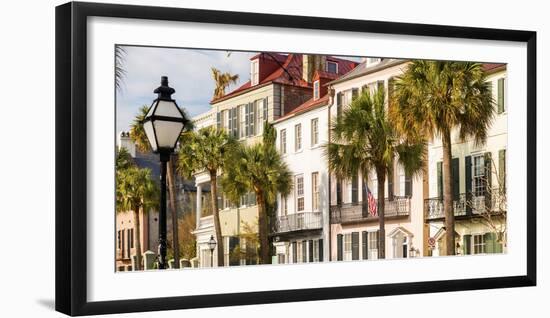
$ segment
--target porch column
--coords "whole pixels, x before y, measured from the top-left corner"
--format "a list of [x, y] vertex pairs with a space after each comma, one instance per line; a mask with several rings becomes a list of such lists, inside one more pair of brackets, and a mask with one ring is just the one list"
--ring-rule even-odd
[[200, 225], [200, 221], [202, 208], [202, 188], [200, 184], [196, 184], [196, 228], [198, 229]]

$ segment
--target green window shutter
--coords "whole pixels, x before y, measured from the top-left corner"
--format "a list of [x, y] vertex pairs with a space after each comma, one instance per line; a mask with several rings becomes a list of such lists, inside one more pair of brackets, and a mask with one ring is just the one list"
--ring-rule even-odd
[[468, 234], [463, 236], [463, 254], [466, 255], [470, 255], [471, 253], [471, 235]]
[[503, 190], [504, 192], [506, 189], [506, 151], [507, 150], [503, 149], [499, 151], [499, 177], [500, 183], [499, 188]]
[[250, 111], [250, 104], [246, 104], [245, 107], [245, 127], [244, 134], [245, 136], [249, 136], [249, 130], [250, 124], [249, 126], [250, 119], [250, 115], [249, 117]]
[[352, 260], [359, 260], [359, 232], [352, 232]]
[[442, 166], [442, 162], [440, 161], [441, 162], [437, 162], [437, 186], [438, 196], [442, 201], [443, 199], [443, 185]]
[[[465, 186], [466, 200], [470, 200], [472, 193], [472, 157], [470, 156], [466, 156], [465, 159]], [[471, 214], [471, 206], [469, 203], [466, 207], [466, 212], [467, 214]]]
[[484, 156], [485, 173], [486, 181], [485, 202], [486, 208], [491, 210], [492, 206], [492, 200], [491, 196], [492, 192], [492, 159], [491, 152], [486, 152]]
[[460, 188], [459, 161], [459, 158], [453, 158], [451, 163], [452, 169], [452, 178], [453, 196], [453, 200], [459, 200]]
[[494, 253], [502, 253], [503, 251], [503, 247], [502, 243], [498, 242], [498, 236], [495, 232], [494, 235], [495, 238], [494, 243]]
[[342, 234], [338, 234], [337, 237], [337, 261], [342, 261], [343, 259], [343, 236]]
[[323, 239], [319, 239], [318, 241], [319, 255], [319, 261], [322, 262], [324, 261], [323, 246]]
[[309, 246], [309, 262], [313, 262], [313, 252], [314, 254], [313, 247], [313, 240], [309, 240], [308, 244]]
[[411, 197], [412, 197], [412, 178], [411, 174], [410, 174], [406, 172], [405, 175], [405, 195]]
[[307, 262], [307, 242], [308, 241], [304, 240], [302, 242], [302, 262], [305, 263]]
[[368, 259], [368, 232], [366, 231], [362, 231], [362, 259]]
[[356, 175], [355, 174], [352, 178], [352, 203], [357, 203], [358, 201], [358, 176]]
[[352, 101], [356, 99], [358, 95], [358, 88], [352, 88]]
[[338, 179], [336, 181], [336, 197], [337, 205], [340, 205], [342, 202], [342, 194], [341, 181], [342, 180]]
[[488, 253], [495, 253], [495, 244], [496, 238], [495, 233], [489, 232], [490, 233], [485, 233], [484, 237], [485, 241], [485, 252]]
[[297, 263], [297, 242], [292, 242], [292, 251], [293, 259], [293, 263]]
[[497, 105], [497, 110], [499, 114], [505, 111], [504, 102], [505, 102], [504, 97], [504, 90], [505, 82], [504, 78], [502, 78], [498, 80], [498, 86]]
[[264, 97], [263, 110], [263, 117], [262, 117], [264, 121], [268, 121], [268, 97], [266, 97], [265, 99]]

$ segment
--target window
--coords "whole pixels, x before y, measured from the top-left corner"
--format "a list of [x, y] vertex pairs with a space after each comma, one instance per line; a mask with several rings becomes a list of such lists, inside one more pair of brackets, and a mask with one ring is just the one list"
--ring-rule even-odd
[[319, 173], [317, 172], [313, 172], [312, 175], [312, 210], [314, 211], [318, 211], [319, 209]]
[[344, 252], [343, 259], [346, 260], [352, 260], [352, 235], [351, 233], [348, 233], [344, 234]]
[[302, 135], [301, 124], [297, 124], [296, 126], [295, 124], [295, 151], [300, 151], [302, 148]]
[[337, 74], [338, 72], [338, 63], [329, 61], [327, 61], [326, 68], [326, 70], [327, 72]]
[[287, 197], [283, 196], [281, 196], [281, 209], [280, 211], [281, 215], [286, 216], [288, 213], [288, 206]]
[[256, 134], [262, 134], [263, 132], [264, 120], [265, 122], [264, 113], [265, 113], [264, 106], [264, 99], [255, 101], [255, 118], [256, 116], [255, 122], [256, 130]]
[[473, 248], [474, 254], [480, 254], [485, 253], [485, 249], [486, 245], [485, 241], [485, 237], [483, 234], [479, 234], [477, 235], [473, 235]]
[[485, 169], [484, 156], [480, 155], [474, 157], [473, 168], [473, 189], [472, 189], [474, 196], [485, 196], [486, 184]]
[[318, 118], [315, 118], [311, 120], [311, 145], [312, 147], [318, 145], [319, 141], [319, 135], [318, 122]]
[[[317, 262], [322, 261], [320, 258], [320, 252], [319, 254], [320, 249], [319, 240], [313, 240], [313, 262]], [[311, 251], [310, 252], [311, 254]]]
[[314, 89], [313, 96], [314, 100], [315, 100], [319, 99], [320, 95], [320, 81], [318, 80], [314, 82]]
[[373, 232], [368, 232], [368, 248], [369, 254], [368, 258], [371, 259], [377, 259], [378, 257], [378, 247], [379, 233], [380, 232], [377, 231]]
[[246, 128], [245, 130], [246, 124], [246, 105], [242, 105], [238, 107], [239, 111], [239, 120], [240, 124], [239, 127], [240, 133], [239, 138], [245, 138], [246, 136]]
[[258, 84], [259, 82], [259, 63], [257, 59], [251, 62], [251, 85], [253, 86]]
[[286, 129], [282, 129], [280, 132], [280, 151], [282, 154], [286, 154], [286, 146], [287, 142], [286, 135]]
[[296, 203], [297, 211], [303, 211], [304, 209], [304, 180], [303, 175], [300, 175], [296, 176], [295, 186], [296, 190]]
[[302, 245], [303, 245], [301, 241], [297, 242], [295, 242], [296, 246], [296, 254], [295, 263], [299, 263], [303, 262], [303, 257], [304, 257], [303, 253], [303, 249]]
[[130, 229], [129, 231], [130, 248], [134, 248], [134, 229]]

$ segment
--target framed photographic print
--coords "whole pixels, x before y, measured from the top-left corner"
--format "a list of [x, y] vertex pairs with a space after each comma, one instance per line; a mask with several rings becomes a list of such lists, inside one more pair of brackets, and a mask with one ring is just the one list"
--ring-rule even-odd
[[524, 31], [172, 8], [72, 2], [56, 7], [56, 310], [71, 315], [84, 315], [452, 291], [536, 285], [536, 32]]

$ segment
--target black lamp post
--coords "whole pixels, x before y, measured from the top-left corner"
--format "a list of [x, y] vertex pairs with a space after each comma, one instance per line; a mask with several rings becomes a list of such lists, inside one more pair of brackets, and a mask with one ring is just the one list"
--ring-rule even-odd
[[211, 267], [213, 267], [213, 252], [215, 248], [217, 243], [216, 242], [212, 234], [211, 237], [209, 241], [208, 240], [208, 245], [211, 252]]
[[166, 269], [167, 232], [166, 225], [166, 176], [167, 162], [174, 149], [186, 122], [186, 118], [175, 102], [170, 96], [176, 91], [168, 85], [168, 78], [165, 76], [161, 76], [161, 86], [153, 91], [159, 96], [154, 100], [143, 121], [143, 127], [152, 149], [154, 153], [160, 154], [161, 168], [160, 182], [161, 188], [159, 222], [159, 245], [158, 249], [159, 257], [159, 269]]

